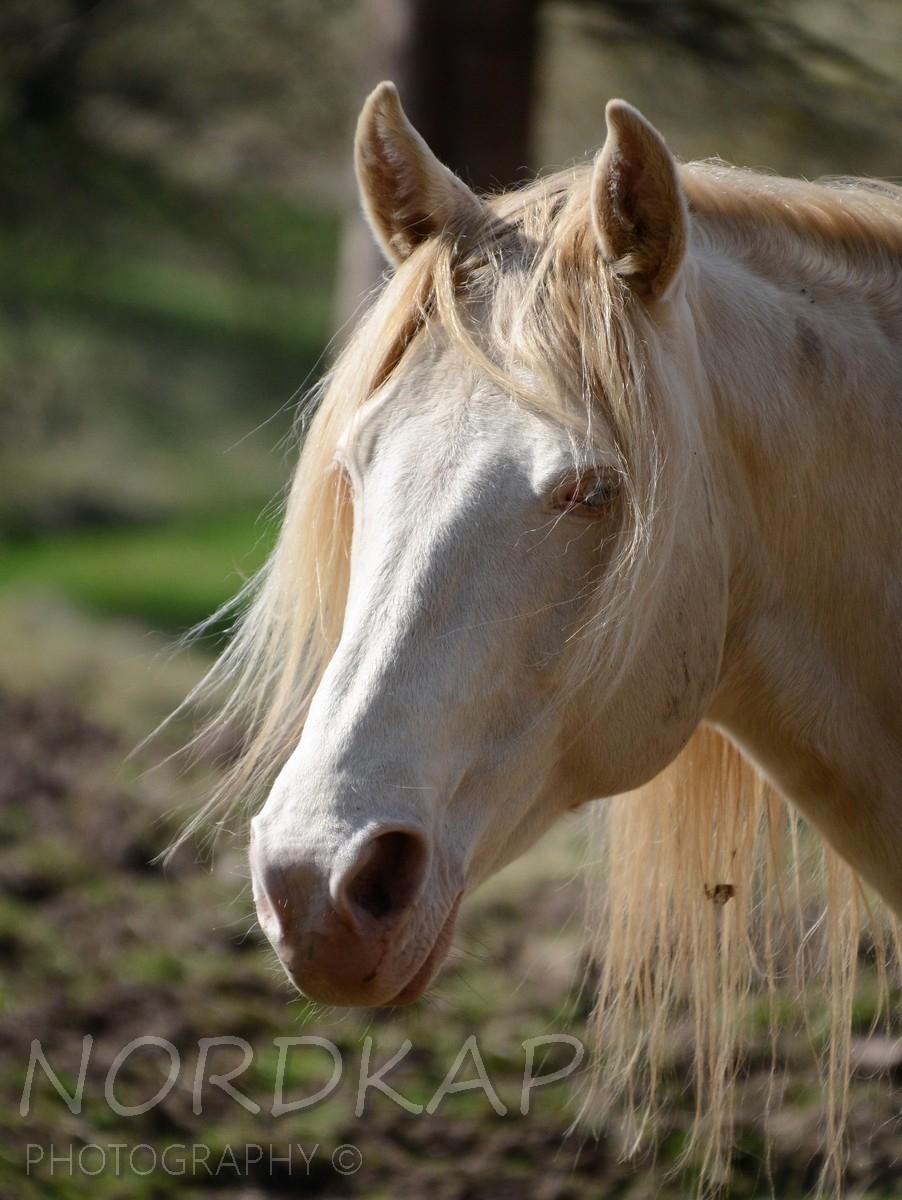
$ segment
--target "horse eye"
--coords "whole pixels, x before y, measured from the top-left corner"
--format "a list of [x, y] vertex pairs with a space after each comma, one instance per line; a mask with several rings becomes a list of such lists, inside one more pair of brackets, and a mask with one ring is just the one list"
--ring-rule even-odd
[[591, 489], [582, 498], [581, 503], [590, 508], [598, 509], [607, 507], [611, 502], [616, 494], [616, 487], [611, 481], [596, 481]]
[[555, 491], [553, 498], [553, 505], [566, 513], [594, 515], [603, 512], [612, 504], [619, 490], [618, 480], [608, 476], [588, 475], [571, 477], [560, 485]]

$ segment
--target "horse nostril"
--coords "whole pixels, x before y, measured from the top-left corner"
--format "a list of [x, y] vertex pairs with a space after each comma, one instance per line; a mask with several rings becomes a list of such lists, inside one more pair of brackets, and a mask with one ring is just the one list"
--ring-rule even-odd
[[340, 910], [353, 919], [362, 917], [383, 923], [401, 916], [412, 904], [418, 895], [425, 876], [428, 856], [427, 844], [419, 833], [401, 830], [393, 830], [374, 836], [364, 847], [339, 884], [336, 897]]

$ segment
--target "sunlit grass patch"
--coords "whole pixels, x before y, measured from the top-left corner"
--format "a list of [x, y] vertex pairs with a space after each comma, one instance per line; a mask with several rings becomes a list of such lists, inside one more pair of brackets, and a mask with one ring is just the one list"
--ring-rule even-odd
[[0, 541], [0, 587], [39, 589], [55, 594], [97, 613], [137, 618], [158, 629], [183, 631], [206, 617], [238, 590], [244, 580], [261, 565], [274, 539], [274, 523], [261, 521], [258, 508], [245, 507], [220, 513], [180, 518], [160, 525], [91, 530]]

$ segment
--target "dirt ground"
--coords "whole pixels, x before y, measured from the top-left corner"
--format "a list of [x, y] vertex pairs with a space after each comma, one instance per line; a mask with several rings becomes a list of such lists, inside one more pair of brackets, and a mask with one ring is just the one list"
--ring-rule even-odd
[[[581, 1036], [587, 1001], [575, 986], [580, 974], [580, 889], [573, 862], [579, 826], [571, 826], [493, 882], [469, 904], [452, 962], [424, 1002], [410, 1009], [358, 1014], [321, 1010], [293, 996], [252, 923], [239, 835], [224, 840], [212, 866], [184, 849], [165, 870], [153, 861], [175, 828], [172, 801], [196, 792], [209, 763], [185, 780], [173, 763], [148, 772], [160, 748], [127, 762], [127, 724], [97, 718], [105, 690], [102, 672], [86, 686], [77, 671], [52, 688], [36, 669], [31, 688], [0, 691], [0, 996], [0, 1198], [48, 1197], [285, 1196], [432, 1197], [436, 1200], [580, 1200], [591, 1197], [687, 1197], [693, 1177], [668, 1177], [691, 1120], [687, 1055], [678, 1056], [656, 1158], [624, 1163], [616, 1129], [594, 1138], [585, 1129], [567, 1133], [578, 1109], [580, 1075], [535, 1091], [529, 1115], [519, 1115], [526, 1039], [555, 1033]], [[770, 1071], [762, 1034], [761, 1054], [751, 1054], [740, 1097], [740, 1125], [730, 1197], [802, 1197], [818, 1176], [819, 1085], [807, 1046], [785, 1047], [785, 1073], [769, 1123], [772, 1142], [769, 1184], [760, 1107]], [[857, 1043], [861, 1066], [853, 1085], [848, 1196], [887, 1200], [902, 1195], [902, 1043], [886, 1035]], [[109, 1070], [128, 1041], [148, 1034], [172, 1043], [181, 1057], [177, 1081], [163, 1100], [141, 1116], [118, 1115], [103, 1096]], [[279, 1055], [274, 1038], [312, 1035], [332, 1040], [342, 1056], [341, 1082], [323, 1103], [281, 1116], [271, 1115]], [[386, 1095], [368, 1092], [363, 1116], [354, 1112], [366, 1038], [371, 1039], [371, 1069], [387, 1061], [408, 1037], [413, 1046], [387, 1080], [411, 1103], [429, 1103], [469, 1035], [475, 1035], [487, 1075], [508, 1112], [498, 1116], [484, 1088], [447, 1094], [434, 1113], [412, 1114]], [[250, 1043], [253, 1061], [235, 1085], [261, 1106], [254, 1114], [217, 1088], [203, 1088], [201, 1113], [194, 1112], [192, 1083], [200, 1039], [227, 1035]], [[115, 1076], [118, 1103], [139, 1105], [164, 1082], [169, 1065], [159, 1048], [142, 1047]], [[26, 1116], [19, 1111], [34, 1038], [69, 1091], [76, 1086], [86, 1034], [94, 1037], [80, 1112], [73, 1114], [38, 1067]], [[324, 1053], [306, 1048], [290, 1055], [285, 1096], [310, 1096], [327, 1081], [333, 1066]], [[210, 1069], [225, 1071], [241, 1059], [235, 1046], [216, 1048]], [[569, 1052], [557, 1047], [544, 1070], [567, 1064]], [[118, 1144], [128, 1164], [117, 1173], [109, 1147]], [[184, 1161], [198, 1145], [208, 1148], [206, 1162]], [[472, 1058], [460, 1067], [459, 1079], [476, 1078]], [[339, 1146], [356, 1149], [342, 1174]]]

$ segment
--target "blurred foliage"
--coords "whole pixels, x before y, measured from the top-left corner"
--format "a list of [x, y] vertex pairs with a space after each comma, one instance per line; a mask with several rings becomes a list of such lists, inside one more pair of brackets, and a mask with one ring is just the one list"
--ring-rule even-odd
[[680, 49], [710, 65], [723, 65], [752, 77], [778, 70], [787, 74], [796, 86], [810, 84], [822, 67], [837, 69], [851, 82], [890, 82], [883, 73], [839, 43], [806, 26], [801, 16], [812, 4], [798, 0], [682, 0], [676, 4], [660, 0], [576, 0], [602, 19], [586, 25], [589, 32], [611, 45], [640, 41], [658, 50]]
[[[330, 285], [337, 229], [336, 218], [277, 199], [238, 194], [197, 194], [189, 185], [162, 178], [152, 167], [53, 138], [51, 155], [42, 136], [30, 139], [30, 213], [45, 210], [40, 219], [11, 223], [0, 231], [0, 464], [6, 483], [0, 502], [0, 528], [11, 533], [101, 521], [144, 519], [242, 499], [263, 502], [278, 492], [287, 466], [278, 446], [290, 426], [287, 404], [322, 352], [328, 336]], [[68, 204], [60, 211], [51, 199], [65, 187], [67, 157], [91, 169], [67, 187]], [[7, 146], [0, 159], [15, 157]]]
[[623, 95], [637, 105], [662, 129], [675, 152], [684, 159], [718, 156], [735, 163], [795, 175], [850, 174], [899, 175], [898, 147], [902, 136], [902, 6], [892, 0], [676, 0], [568, 0], [544, 8], [545, 57], [541, 85], [546, 101], [539, 113], [539, 160], [558, 162], [590, 152], [603, 140], [603, 104], [612, 95]]
[[[609, 49], [640, 45], [645, 53], [680, 54], [753, 94], [795, 107], [805, 136], [821, 145], [863, 139], [877, 150], [897, 131], [902, 100], [902, 44], [896, 42], [895, 70], [874, 60], [873, 25], [856, 38], [854, 26], [863, 18], [878, 16], [879, 6], [858, 4], [854, 0], [814, 3], [809, 0], [683, 0], [678, 4], [657, 0], [578, 0], [587, 10], [586, 30]], [[847, 38], [825, 34], [822, 28], [831, 14], [849, 25]]]
[[[328, 338], [338, 218], [321, 205], [237, 180], [199, 182], [147, 151], [133, 131], [106, 137], [90, 113], [102, 96], [138, 102], [123, 82], [137, 63], [156, 76], [171, 101], [162, 107], [190, 124], [190, 106], [176, 95], [193, 93], [199, 107], [223, 115], [233, 95], [246, 107], [248, 92], [235, 91], [230, 65], [253, 58], [241, 51], [252, 31], [234, 31], [229, 52], [190, 56], [191, 45], [209, 43], [200, 25], [225, 15], [225, 6], [100, 3], [11, 4], [0, 9], [0, 73], [6, 89], [0, 111], [0, 171], [7, 183], [0, 196], [0, 474], [0, 535], [17, 538], [44, 530], [158, 519], [212, 511], [227, 497], [232, 512], [245, 511], [245, 522], [231, 521], [233, 558], [254, 542], [252, 513], [280, 491], [288, 466], [281, 444], [289, 430], [291, 396], [314, 369]], [[30, 578], [32, 554], [6, 554]], [[67, 555], [43, 555], [42, 562], [74, 562], [75, 548]], [[164, 25], [166, 13], [181, 22], [181, 38]], [[200, 592], [182, 613], [196, 620]], [[148, 601], [147, 619], [160, 618], [160, 603]], [[298, 16], [297, 6], [283, 5], [287, 20]], [[206, 599], [221, 599], [221, 586], [205, 592]], [[67, 589], [72, 573], [62, 572], [58, 584]], [[216, 70], [221, 101], [212, 101]], [[138, 90], [152, 108], [152, 89]]]
[[242, 178], [254, 191], [263, 177], [298, 179], [298, 156], [304, 169], [329, 174], [342, 119], [354, 103], [347, 82], [358, 55], [357, 4], [347, 0], [207, 0], [154, 3], [149, 0], [7, 0], [0, 9], [0, 112], [9, 131], [26, 124], [78, 124], [82, 129], [123, 148], [158, 150], [189, 174], [198, 136], [207, 138], [201, 162], [192, 165], [202, 179]]

